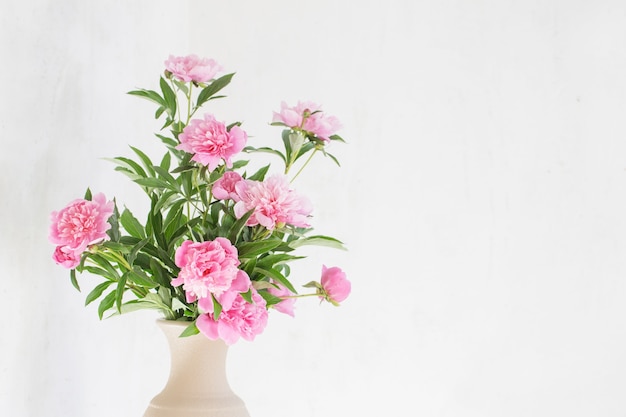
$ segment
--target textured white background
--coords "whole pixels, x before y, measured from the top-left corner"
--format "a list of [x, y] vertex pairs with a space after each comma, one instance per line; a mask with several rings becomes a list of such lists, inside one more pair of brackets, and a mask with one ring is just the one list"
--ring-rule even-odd
[[[329, 417], [366, 415], [518, 417], [587, 416], [626, 416], [626, 5], [620, 0], [467, 1], [458, 0], [316, 1], [125, 1], [35, 0], [27, 2], [5, 1], [0, 5], [0, 164], [0, 258], [2, 333], [0, 340], [0, 415], [16, 417], [139, 417], [167, 378], [167, 348], [148, 311], [99, 322], [94, 306], [83, 307], [84, 297], [71, 287], [67, 272], [51, 262], [52, 246], [47, 242], [48, 216], [90, 187], [124, 203], [140, 217], [146, 204], [137, 188], [101, 158], [130, 154], [129, 143], [159, 156], [152, 104], [124, 94], [135, 87], [155, 88], [166, 55], [194, 53], [216, 59], [236, 75], [225, 99], [210, 109], [225, 121], [241, 120], [256, 144], [278, 139], [280, 131], [267, 125], [281, 101], [314, 100], [343, 121], [346, 144], [332, 147], [343, 168], [320, 158], [297, 186], [315, 202], [315, 231], [343, 239], [350, 251], [310, 250], [308, 260], [294, 265], [303, 283], [318, 276], [322, 263], [341, 266], [353, 281], [353, 294], [341, 308], [300, 301], [294, 319], [273, 313], [267, 330], [252, 343], [242, 342], [231, 348], [228, 364], [232, 387], [246, 402], [253, 417]], [[88, 289], [97, 279], [84, 274], [80, 281]]]

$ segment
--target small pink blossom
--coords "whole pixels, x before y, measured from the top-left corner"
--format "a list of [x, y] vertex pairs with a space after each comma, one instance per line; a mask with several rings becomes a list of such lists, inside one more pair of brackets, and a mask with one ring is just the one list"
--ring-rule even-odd
[[[211, 294], [219, 298], [225, 293], [230, 291], [234, 281], [238, 278], [240, 270], [238, 268], [239, 262], [237, 249], [227, 238], [219, 237], [214, 240], [201, 242], [184, 241], [175, 254], [175, 264], [181, 268], [177, 277], [171, 282], [173, 286], [183, 285], [188, 303], [198, 300], [203, 303], [202, 308], [212, 304]], [[248, 290], [244, 287], [244, 291]]]
[[214, 197], [220, 200], [231, 199], [238, 201], [238, 196], [235, 187], [237, 183], [243, 179], [241, 175], [234, 171], [226, 171], [214, 184], [212, 188], [212, 192]]
[[66, 254], [72, 251], [76, 254], [80, 254], [90, 245], [98, 243], [109, 238], [106, 232], [111, 226], [108, 222], [109, 217], [113, 214], [114, 208], [114, 202], [106, 200], [104, 194], [100, 193], [93, 196], [93, 200], [78, 199], [73, 201], [63, 209], [59, 211], [55, 211], [51, 213], [51, 225], [49, 231], [49, 239], [51, 243], [65, 247], [63, 250]]
[[58, 264], [68, 269], [73, 269], [80, 264], [82, 250], [77, 252], [77, 251], [67, 246], [57, 246], [53, 254], [53, 260]]
[[312, 210], [312, 205], [306, 197], [298, 195], [294, 190], [290, 189], [288, 179], [283, 175], [273, 175], [262, 182], [249, 180], [244, 180], [237, 183], [235, 187], [237, 192], [239, 201], [235, 204], [234, 209], [237, 218], [241, 218], [244, 214], [253, 209], [253, 213], [247, 221], [248, 227], [260, 224], [270, 230], [285, 224], [301, 227], [310, 227], [307, 219]]
[[[297, 298], [285, 298], [278, 303], [273, 305], [273, 308], [282, 313], [295, 317], [294, 306]], [[280, 283], [274, 282], [279, 288], [272, 287], [268, 288], [268, 292], [273, 295], [277, 297], [289, 297], [295, 294]]]
[[176, 56], [170, 55], [168, 59], [164, 63], [167, 71], [171, 72], [179, 81], [188, 82], [192, 81], [200, 83], [204, 83], [210, 81], [222, 68], [215, 60], [211, 59], [197, 57], [194, 53], [187, 56]]
[[303, 102], [299, 101], [296, 106], [290, 107], [284, 102], [281, 103], [281, 112], [273, 112], [273, 122], [282, 123], [293, 129], [301, 129], [310, 133], [325, 142], [330, 141], [330, 136], [334, 135], [342, 126], [340, 121], [334, 116], [327, 116], [321, 110], [321, 106], [312, 102]]
[[248, 341], [253, 341], [256, 336], [262, 333], [266, 326], [268, 318], [268, 314], [265, 301], [254, 288], [251, 288], [252, 294], [252, 303], [248, 303], [240, 294], [233, 301], [229, 309], [223, 309], [220, 314], [217, 321], [212, 313], [201, 314], [196, 320], [196, 324], [201, 333], [212, 340], [223, 339], [227, 345], [231, 345], [238, 341], [240, 337]]
[[232, 126], [229, 132], [225, 124], [216, 120], [212, 114], [205, 114], [204, 119], [192, 119], [179, 136], [180, 143], [176, 148], [195, 155], [191, 159], [207, 166], [211, 172], [217, 167], [222, 159], [228, 168], [232, 168], [232, 163], [231, 158], [245, 147], [247, 140], [247, 133], [238, 126]]
[[330, 269], [323, 265], [321, 281], [321, 285], [325, 294], [324, 298], [334, 304], [337, 304], [345, 300], [351, 292], [351, 283], [347, 280], [346, 275], [339, 267], [330, 267]]

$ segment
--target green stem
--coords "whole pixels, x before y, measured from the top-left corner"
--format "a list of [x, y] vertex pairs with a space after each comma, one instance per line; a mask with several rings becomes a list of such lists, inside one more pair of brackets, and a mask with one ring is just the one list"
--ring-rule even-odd
[[189, 81], [189, 87], [187, 97], [187, 120], [185, 124], [186, 125], [188, 124], [192, 116], [191, 107], [191, 99], [192, 95], [193, 81]]
[[307, 294], [301, 294], [286, 296], [281, 296], [278, 298], [284, 299], [301, 298], [315, 296], [319, 297], [322, 296], [321, 294], [317, 293], [311, 293]]
[[[111, 259], [115, 261], [120, 265], [124, 267], [126, 270], [131, 271], [132, 269], [131, 265], [127, 261], [121, 254], [115, 251], [109, 250], [101, 250], [100, 247], [96, 247], [95, 253], [101, 254], [103, 257]], [[142, 287], [137, 286], [127, 281], [124, 286], [143, 295], [144, 298], [148, 293], [150, 291]], [[94, 262], [94, 265], [98, 266], [98, 264]]]
[[314, 150], [306, 161], [294, 176], [290, 181], [291, 183], [295, 180], [308, 164], [312, 159], [315, 154], [318, 150], [316, 147]]

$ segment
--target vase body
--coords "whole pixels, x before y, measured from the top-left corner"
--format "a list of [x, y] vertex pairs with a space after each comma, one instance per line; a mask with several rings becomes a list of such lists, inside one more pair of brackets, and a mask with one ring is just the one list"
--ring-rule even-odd
[[164, 334], [167, 340], [170, 352], [170, 374], [163, 390], [152, 399], [143, 417], [250, 417], [243, 401], [234, 393], [229, 385], [226, 374], [226, 358], [228, 347], [222, 340], [213, 341], [200, 334], [187, 337], [178, 337], [190, 323], [164, 320], [157, 320], [157, 324]]

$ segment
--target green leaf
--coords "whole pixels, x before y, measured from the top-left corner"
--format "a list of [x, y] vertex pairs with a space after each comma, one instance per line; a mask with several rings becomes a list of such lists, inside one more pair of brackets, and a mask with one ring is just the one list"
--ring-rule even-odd
[[264, 290], [257, 292], [265, 299], [266, 303], [266, 307], [269, 307], [276, 304], [280, 303], [283, 299], [279, 297], [275, 296], [267, 291]]
[[85, 193], [84, 195], [84, 199], [90, 201], [92, 200], [92, 193], [90, 189], [91, 188], [87, 188]]
[[201, 222], [203, 220], [200, 218], [195, 218], [183, 224], [176, 230], [172, 234], [170, 238], [171, 242], [170, 243], [170, 247], [174, 244], [176, 240], [182, 236], [190, 230], [194, 228], [197, 224]]
[[284, 154], [281, 152], [272, 148], [267, 147], [263, 147], [257, 148], [250, 146], [248, 146], [243, 149], [243, 152], [251, 153], [255, 152], [260, 153], [267, 153], [271, 154], [276, 155], [281, 158], [284, 162], [286, 162], [286, 158]]
[[70, 271], [70, 277], [71, 283], [75, 289], [77, 289], [80, 293], [80, 289], [76, 276], [76, 271], [77, 270], [73, 269], [71, 270]]
[[211, 294], [211, 295], [213, 303], [213, 317], [215, 321], [218, 321], [220, 315], [222, 310], [222, 306], [221, 305], [212, 293]]
[[87, 296], [85, 300], [85, 306], [89, 305], [92, 302], [101, 296], [104, 291], [114, 282], [112, 281], [105, 281], [93, 288], [92, 290]]
[[148, 177], [145, 171], [138, 163], [133, 160], [129, 158], [123, 157], [117, 157], [115, 158], [103, 158], [106, 160], [114, 163], [121, 167], [126, 168], [142, 177]]
[[136, 147], [130, 146], [131, 149], [138, 155], [147, 171], [148, 172], [153, 176], [155, 176], [155, 172], [153, 168], [153, 164], [149, 157], [142, 151]]
[[228, 233], [228, 239], [232, 242], [236, 242], [242, 230], [245, 226], [247, 221], [254, 211], [254, 209], [252, 209], [245, 213], [241, 218], [234, 222], [230, 229]]
[[[87, 253], [85, 257], [88, 257], [95, 263], [101, 267], [105, 271], [101, 272], [95, 272], [98, 274], [114, 281], [117, 281], [119, 278], [119, 274], [117, 269], [113, 267], [110, 260], [99, 254], [91, 253]], [[86, 265], [85, 269], [91, 272], [91, 267], [87, 266]]]
[[347, 142], [340, 136], [336, 134], [329, 136], [330, 141], [331, 140], [338, 141], [345, 143]]
[[281, 264], [288, 261], [302, 259], [306, 257], [302, 256], [296, 256], [287, 254], [277, 253], [275, 254], [271, 254], [262, 258], [257, 261], [257, 265], [262, 268], [270, 268], [277, 264]]
[[162, 169], [167, 171], [170, 169], [171, 163], [171, 153], [167, 152], [166, 152], [163, 157], [161, 161], [160, 166]]
[[102, 299], [98, 307], [98, 315], [100, 319], [101, 320], [102, 320], [104, 312], [110, 309], [114, 305], [116, 298], [116, 291], [111, 291], [106, 297]]
[[161, 189], [168, 189], [173, 191], [178, 192], [178, 188], [174, 187], [167, 182], [163, 180], [156, 178], [140, 178], [133, 180], [138, 184], [143, 186]]
[[156, 134], [157, 137], [167, 146], [171, 148], [175, 148], [178, 144], [178, 142], [176, 140], [162, 135]]
[[179, 228], [181, 224], [184, 220], [183, 213], [183, 208], [184, 200], [180, 200], [175, 203], [171, 206], [169, 210], [166, 218], [164, 222], [164, 232], [167, 239], [172, 239], [172, 236], [175, 230]]
[[333, 155], [325, 151], [324, 150], [323, 154], [328, 157], [332, 159], [335, 163], [336, 165], [340, 167], [341, 166], [337, 158]]
[[140, 239], [144, 239], [146, 237], [144, 228], [141, 224], [133, 215], [130, 210], [126, 208], [120, 217], [120, 221], [124, 229], [132, 236]]
[[147, 99], [161, 105], [165, 105], [164, 99], [156, 92], [151, 90], [140, 89], [140, 90], [129, 91], [127, 94], [136, 96]]
[[123, 314], [135, 311], [146, 309], [150, 309], [163, 310], [159, 305], [152, 302], [141, 300], [131, 300], [126, 302], [122, 305], [120, 309], [119, 314]]
[[180, 188], [179, 185], [172, 175], [165, 169], [159, 166], [155, 166], [153, 167], [156, 172], [157, 172], [159, 176], [169, 184], [172, 186], [167, 188], [169, 188], [180, 192]]
[[230, 73], [232, 74], [227, 74], [219, 78], [214, 80], [206, 87], [200, 92], [197, 98], [196, 107], [197, 108], [201, 107], [205, 102], [213, 98], [219, 98], [217, 97], [213, 97], [214, 95], [228, 85], [235, 73]]
[[265, 269], [256, 267], [254, 272], [260, 273], [279, 282], [287, 288], [293, 293], [297, 293], [297, 292], [289, 280], [283, 275], [278, 271], [274, 269]]
[[341, 241], [331, 237], [327, 236], [317, 235], [318, 236], [303, 237], [292, 241], [288, 243], [288, 246], [294, 249], [307, 245], [325, 246], [343, 250], [347, 250]]
[[114, 205], [114, 210], [112, 216], [109, 217], [108, 222], [112, 227], [107, 231], [107, 235], [110, 237], [111, 241], [106, 243], [110, 243], [113, 245], [120, 240], [119, 217], [119, 213], [116, 202]]
[[195, 335], [199, 333], [200, 332], [196, 325], [195, 321], [194, 321], [187, 327], [185, 329], [179, 336], [180, 337], [187, 337]]
[[252, 295], [252, 291], [250, 288], [248, 291], [244, 293], [240, 293], [243, 299], [249, 303], [253, 303]]
[[108, 270], [103, 268], [101, 268], [94, 266], [87, 265], [83, 267], [83, 270], [88, 272], [93, 275], [98, 275], [110, 281], [116, 282], [119, 278], [118, 274], [116, 273], [112, 273]]
[[172, 310], [183, 310], [188, 311], [190, 310], [188, 306], [183, 303], [182, 301], [177, 298], [172, 298]]
[[130, 253], [131, 249], [129, 246], [118, 242], [112, 241], [108, 240], [110, 241], [105, 241], [100, 244], [101, 246], [112, 250], [118, 252], [128, 254], [126, 253]]
[[169, 307], [171, 307], [172, 297], [172, 295], [170, 289], [166, 287], [162, 286], [163, 287], [159, 287], [157, 292], [163, 303]]
[[160, 85], [163, 95], [169, 116], [173, 117], [176, 113], [177, 105], [175, 92], [173, 91], [167, 81], [162, 77], [161, 77], [160, 81]]
[[156, 119], [160, 118], [163, 113], [165, 112], [166, 108], [164, 106], [160, 106], [155, 112], [154, 118]]
[[297, 160], [301, 157], [307, 153], [315, 147], [315, 144], [311, 142], [308, 142], [304, 144], [300, 149], [297, 156], [296, 156], [295, 160]]
[[158, 261], [151, 257], [150, 264], [150, 269], [153, 275], [153, 277], [159, 285], [164, 286], [170, 286], [170, 279], [168, 273], [162, 265]]
[[258, 181], [263, 181], [267, 172], [269, 171], [270, 166], [269, 164], [261, 168], [255, 173], [251, 176], [246, 179]]
[[[177, 203], [178, 193], [175, 191], [170, 190], [162, 193], [158, 198], [158, 199], [154, 205], [151, 210], [155, 212], [167, 210], [169, 207], [170, 211], [173, 204], [172, 201]], [[185, 200], [180, 200], [183, 201]]]
[[278, 239], [266, 239], [266, 240], [250, 242], [245, 242], [241, 243], [237, 246], [240, 259], [251, 258], [270, 251], [280, 245], [282, 241]]
[[123, 296], [126, 289], [126, 284], [128, 276], [129, 272], [131, 271], [128, 271], [121, 276], [119, 281], [118, 281], [115, 293], [115, 302], [118, 312], [121, 312], [121, 308]]
[[173, 173], [179, 173], [196, 169], [197, 167], [197, 166], [192, 164], [188, 164], [186, 165], [181, 165], [171, 171]]
[[147, 244], [149, 240], [148, 238], [144, 238], [133, 247], [129, 254], [127, 258], [128, 264], [133, 265], [137, 256], [137, 255], [142, 248]]
[[157, 285], [147, 274], [137, 267], [136, 267], [131, 271], [129, 271], [127, 276], [129, 280], [138, 285], [145, 288], [155, 288]]

